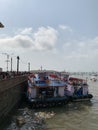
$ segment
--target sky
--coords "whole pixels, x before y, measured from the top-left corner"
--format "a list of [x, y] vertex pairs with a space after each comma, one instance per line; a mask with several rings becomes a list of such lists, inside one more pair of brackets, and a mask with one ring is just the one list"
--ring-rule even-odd
[[0, 0], [0, 22], [4, 23], [5, 28], [0, 28], [0, 66], [5, 72], [7, 69], [7, 54], [8, 56], [8, 70], [11, 71], [11, 56], [12, 58], [12, 68], [15, 72], [17, 69], [17, 56], [21, 57], [20, 58], [19, 63], [19, 71], [28, 71], [28, 63], [30, 63], [30, 70], [36, 70], [41, 69], [48, 70], [66, 71], [71, 72], [87, 72], [98, 71], [98, 59], [97, 61], [98, 53], [98, 9], [97, 4], [98, 6], [98, 0]]

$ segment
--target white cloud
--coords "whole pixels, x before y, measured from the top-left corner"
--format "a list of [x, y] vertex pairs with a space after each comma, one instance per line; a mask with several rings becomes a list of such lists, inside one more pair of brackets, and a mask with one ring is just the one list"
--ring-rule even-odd
[[97, 37], [96, 36], [94, 40], [98, 45], [98, 36]]
[[68, 32], [73, 32], [73, 31], [69, 26], [63, 25], [59, 25], [59, 28], [63, 30], [70, 31]]
[[76, 60], [77, 59], [81, 59], [81, 61], [82, 63], [84, 59], [87, 59], [89, 61], [93, 59], [97, 54], [98, 57], [98, 37], [93, 38], [95, 39], [88, 39], [84, 41], [78, 40], [79, 41], [74, 40], [70, 40], [70, 42], [66, 42], [63, 46], [64, 51], [66, 55], [65, 58], [66, 59], [67, 58]]
[[81, 41], [80, 41], [78, 45], [80, 47], [85, 47], [85, 42]]
[[13, 50], [13, 48], [18, 49], [16, 48], [21, 49], [27, 50], [25, 49], [29, 48], [27, 49], [38, 50], [42, 51], [44, 50], [46, 51], [55, 49], [57, 38], [57, 32], [54, 28], [50, 27], [40, 27], [36, 32], [32, 32], [32, 28], [27, 28], [23, 30], [20, 31], [20, 34], [16, 35], [12, 37], [10, 37], [0, 38], [0, 48], [2, 48], [2, 47], [7, 49], [11, 48], [10, 49], [12, 48]]
[[86, 54], [76, 54], [78, 55], [75, 54], [73, 55], [71, 55], [65, 56], [65, 59], [71, 59], [69, 60], [74, 59], [76, 60], [77, 59], [87, 59], [88, 57], [88, 55]]
[[32, 38], [34, 38], [33, 42], [35, 46], [34, 45], [34, 49], [39, 50], [50, 50], [54, 49], [57, 41], [57, 31], [53, 28], [49, 27], [45, 28], [46, 27], [41, 27], [41, 29], [40, 27], [36, 33], [34, 33], [34, 37]]
[[30, 48], [32, 45], [32, 39], [30, 37], [21, 35], [17, 35], [13, 37], [8, 37], [0, 39], [0, 48], [2, 48], [2, 47], [7, 49], [12, 48], [13, 49], [14, 48], [18, 49], [16, 48]]
[[62, 46], [65, 48], [70, 47], [71, 46], [71, 42], [67, 42]]
[[19, 30], [21, 34], [26, 35], [32, 34], [32, 30], [33, 32], [32, 28], [24, 28], [26, 29], [21, 29]]

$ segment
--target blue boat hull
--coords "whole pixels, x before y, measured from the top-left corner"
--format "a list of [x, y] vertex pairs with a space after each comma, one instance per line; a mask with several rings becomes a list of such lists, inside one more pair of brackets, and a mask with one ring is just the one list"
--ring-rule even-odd
[[59, 106], [66, 105], [69, 101], [68, 97], [64, 96], [65, 97], [55, 97], [51, 98], [39, 99], [40, 98], [31, 99], [29, 100], [29, 104], [33, 107], [38, 107], [36, 108], [45, 107], [52, 107]]
[[67, 96], [61, 97], [46, 98], [42, 99], [36, 98], [32, 99], [34, 98], [28, 100], [30, 106], [32, 106], [34, 108], [48, 107], [52, 107], [65, 105], [69, 103], [70, 102], [75, 102], [88, 101], [93, 98], [93, 95], [91, 94], [86, 95], [78, 96], [74, 95], [76, 96], [72, 96], [66, 97]]
[[75, 102], [82, 101], [87, 101], [93, 98], [93, 95], [91, 94], [87, 94], [89, 95], [84, 95], [78, 96], [76, 95], [69, 97], [69, 101]]

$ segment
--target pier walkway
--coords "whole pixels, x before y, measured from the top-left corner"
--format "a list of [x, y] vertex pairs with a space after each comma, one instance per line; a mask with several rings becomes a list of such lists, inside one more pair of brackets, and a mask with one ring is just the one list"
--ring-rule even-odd
[[27, 75], [22, 75], [15, 77], [11, 78], [7, 78], [7, 79], [0, 80], [0, 118], [2, 121], [2, 118], [6, 116], [17, 103], [21, 100], [22, 96], [26, 91], [27, 83]]

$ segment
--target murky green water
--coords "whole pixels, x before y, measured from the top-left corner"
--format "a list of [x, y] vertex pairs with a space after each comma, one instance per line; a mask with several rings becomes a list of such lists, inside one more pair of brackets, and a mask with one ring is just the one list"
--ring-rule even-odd
[[[97, 82], [93, 82], [89, 81], [90, 88], [89, 86], [90, 93], [92, 93], [94, 97], [93, 98], [91, 101], [87, 102], [88, 101], [84, 102], [71, 103], [65, 106], [61, 107], [39, 109], [35, 110], [35, 111], [39, 112], [37, 111], [43, 111], [50, 112], [52, 111], [56, 113], [56, 114], [53, 118], [49, 119], [46, 120], [46, 126], [47, 126], [46, 130], [98, 130], [98, 80]], [[9, 123], [9, 126], [4, 130], [12, 130], [12, 127], [10, 127], [11, 123]], [[18, 113], [14, 115], [12, 116], [16, 116], [20, 114]], [[25, 107], [27, 107], [26, 105]], [[2, 130], [1, 128], [0, 130]]]
[[68, 104], [66, 107], [58, 108], [54, 109], [53, 111], [57, 112], [56, 113], [55, 117], [53, 119], [47, 120], [47, 124], [48, 130], [98, 130], [98, 82], [89, 82], [90, 86], [90, 92], [94, 95], [93, 99], [89, 102], [80, 102]]

